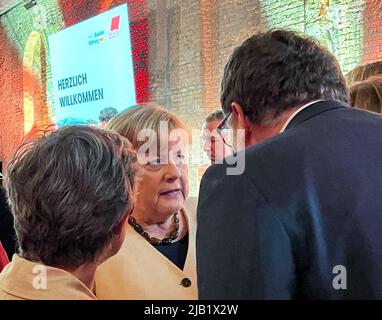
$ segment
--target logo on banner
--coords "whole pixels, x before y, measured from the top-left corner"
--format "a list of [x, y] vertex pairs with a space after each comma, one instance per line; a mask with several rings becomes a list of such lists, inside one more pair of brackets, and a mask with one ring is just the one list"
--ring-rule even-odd
[[119, 28], [120, 16], [116, 16], [111, 19], [111, 23], [109, 35], [109, 39], [112, 39], [118, 36], [119, 30]]
[[105, 33], [102, 29], [102, 31], [95, 32], [91, 34], [88, 36], [88, 40], [89, 46], [97, 44], [103, 43], [105, 39], [104, 37], [104, 33]]

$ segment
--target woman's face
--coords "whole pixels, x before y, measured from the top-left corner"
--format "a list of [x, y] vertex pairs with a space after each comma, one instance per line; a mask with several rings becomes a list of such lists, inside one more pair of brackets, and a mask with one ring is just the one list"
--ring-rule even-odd
[[139, 162], [143, 168], [141, 178], [138, 180], [137, 191], [136, 211], [145, 216], [145, 219], [152, 223], [160, 222], [166, 219], [171, 215], [183, 208], [184, 202], [188, 195], [189, 190], [188, 183], [188, 166], [186, 160], [186, 144], [181, 137], [175, 141], [168, 141], [163, 149], [157, 148], [157, 152], [152, 152], [152, 154], [145, 153], [145, 160]]

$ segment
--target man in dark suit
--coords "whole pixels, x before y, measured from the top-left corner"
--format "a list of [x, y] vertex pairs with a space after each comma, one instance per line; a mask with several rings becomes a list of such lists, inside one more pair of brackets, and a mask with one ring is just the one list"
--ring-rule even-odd
[[225, 164], [211, 166], [204, 175], [200, 190], [198, 210], [197, 263], [199, 293], [200, 299], [382, 299], [382, 119], [380, 115], [351, 108], [347, 104], [347, 91], [344, 78], [334, 57], [313, 41], [282, 30], [275, 30], [266, 33], [254, 35], [236, 49], [226, 65], [222, 81], [221, 104], [226, 116], [219, 129], [232, 128], [234, 140], [225, 142], [237, 147], [240, 141], [236, 142], [239, 130], [243, 133], [246, 149], [238, 152], [237, 159], [241, 156], [245, 165], [241, 174], [228, 174], [233, 158], [227, 158]]

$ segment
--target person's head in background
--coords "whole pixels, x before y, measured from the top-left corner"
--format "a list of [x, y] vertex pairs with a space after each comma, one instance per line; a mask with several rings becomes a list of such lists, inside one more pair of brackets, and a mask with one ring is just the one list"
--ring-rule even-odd
[[[319, 46], [314, 40], [302, 37], [292, 32], [281, 30], [272, 30], [267, 32], [253, 35], [234, 51], [225, 67], [221, 85], [221, 104], [226, 117], [219, 128], [233, 128], [233, 141], [234, 149], [238, 149], [244, 145], [247, 147], [280, 133], [288, 118], [304, 104], [322, 99], [348, 102], [348, 93], [345, 79], [342, 74], [337, 60], [325, 49]], [[245, 136], [239, 140], [240, 134]]]
[[224, 118], [224, 113], [220, 110], [216, 110], [212, 112], [205, 118], [202, 129], [202, 138], [204, 142], [203, 145], [203, 150], [211, 161], [211, 163], [220, 162], [224, 158], [232, 153], [232, 149], [225, 144], [220, 133], [217, 132], [217, 128]]
[[125, 223], [134, 206], [134, 184], [137, 167], [136, 162], [136, 154], [128, 140], [111, 131], [89, 126], [66, 126], [48, 135], [22, 145], [16, 153], [7, 170], [7, 188], [11, 210], [15, 219], [15, 226], [19, 247], [19, 255], [26, 260], [61, 269], [71, 273], [83, 282], [87, 287], [91, 288], [95, 270], [100, 263], [117, 253], [123, 243]]
[[361, 81], [366, 80], [371, 76], [378, 74], [382, 74], [382, 60], [377, 60], [377, 61], [366, 63], [358, 66], [349, 72], [348, 72], [346, 76], [349, 86], [357, 82]]
[[350, 105], [354, 107], [367, 110], [378, 113], [382, 113], [382, 73], [381, 75], [371, 76], [367, 80], [356, 82], [350, 87]]
[[100, 111], [99, 118], [99, 120], [100, 126], [105, 129], [108, 123], [114, 116], [118, 114], [118, 110], [114, 108], [110, 107], [108, 108], [104, 108], [104, 109]]

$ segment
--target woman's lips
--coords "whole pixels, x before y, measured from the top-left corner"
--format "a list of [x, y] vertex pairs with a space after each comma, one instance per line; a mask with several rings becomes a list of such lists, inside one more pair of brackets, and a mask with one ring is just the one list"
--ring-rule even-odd
[[160, 193], [160, 196], [163, 196], [169, 198], [176, 198], [181, 194], [181, 190], [179, 189], [173, 189], [175, 190], [171, 190], [164, 192]]

